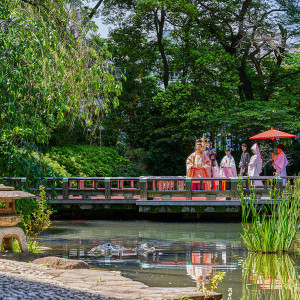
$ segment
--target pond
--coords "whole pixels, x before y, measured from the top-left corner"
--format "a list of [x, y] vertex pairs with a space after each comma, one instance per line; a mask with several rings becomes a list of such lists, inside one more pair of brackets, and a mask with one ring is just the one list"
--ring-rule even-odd
[[[91, 267], [107, 270], [121, 271], [124, 276], [140, 281], [150, 286], [177, 287], [196, 286], [196, 282], [209, 287], [210, 281], [218, 271], [226, 272], [226, 277], [219, 286], [218, 291], [222, 293], [225, 299], [300, 299], [298, 274], [300, 263], [300, 257], [296, 254], [289, 255], [265, 256], [249, 254], [239, 238], [242, 229], [240, 223], [181, 223], [142, 221], [56, 221], [40, 238], [39, 245], [51, 248], [47, 252], [60, 257], [85, 260]], [[89, 251], [94, 247], [106, 243], [123, 246], [128, 249], [133, 249], [144, 243], [155, 248], [155, 252], [139, 256], [135, 251], [127, 251], [113, 255], [92, 255]]]

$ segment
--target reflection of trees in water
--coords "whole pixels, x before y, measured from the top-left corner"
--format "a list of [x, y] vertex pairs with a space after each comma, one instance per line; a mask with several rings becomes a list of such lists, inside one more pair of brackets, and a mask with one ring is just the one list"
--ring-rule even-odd
[[300, 299], [300, 284], [294, 262], [288, 254], [259, 254], [249, 253], [243, 267], [243, 281], [242, 300], [266, 299], [271, 300], [281, 299], [280, 300]]

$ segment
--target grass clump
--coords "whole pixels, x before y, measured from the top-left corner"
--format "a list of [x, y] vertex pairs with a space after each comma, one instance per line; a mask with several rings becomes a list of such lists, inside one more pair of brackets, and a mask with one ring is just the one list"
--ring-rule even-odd
[[[33, 240], [28, 240], [28, 251], [31, 253], [42, 253], [42, 252], [39, 248], [38, 242]], [[21, 251], [21, 247], [20, 249], [19, 242], [16, 240], [18, 239], [13, 239], [12, 250], [12, 251], [16, 253], [20, 253]]]
[[266, 200], [264, 205], [260, 208], [256, 199], [256, 193], [255, 186], [252, 186], [248, 197], [245, 196], [240, 183], [238, 187], [238, 194], [242, 209], [242, 221], [243, 233], [241, 237], [247, 246], [248, 250], [255, 252], [266, 253], [272, 253], [287, 252], [290, 248], [295, 238], [298, 228], [298, 222], [300, 214], [300, 180], [295, 178], [293, 187], [287, 184], [286, 189], [287, 192], [283, 193], [277, 188], [277, 180], [271, 180], [268, 182], [269, 188], [270, 200]]

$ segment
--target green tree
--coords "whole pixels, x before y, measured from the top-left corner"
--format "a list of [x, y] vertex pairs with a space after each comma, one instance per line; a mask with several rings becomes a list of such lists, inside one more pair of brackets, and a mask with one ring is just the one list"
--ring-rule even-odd
[[104, 112], [118, 104], [117, 98], [121, 90], [121, 84], [115, 79], [113, 67], [109, 62], [110, 54], [97, 41], [94, 37], [96, 28], [92, 22], [85, 22], [86, 18], [82, 15], [81, 2], [60, 0], [56, 1], [4, 0], [0, 8], [0, 68], [1, 72], [0, 85], [0, 101], [1, 113], [0, 117], [2, 152], [3, 156], [13, 153], [24, 146], [24, 143], [31, 145], [40, 145], [48, 142], [54, 129], [62, 124], [67, 120], [70, 128], [76, 120], [80, 121], [83, 127], [89, 128], [91, 133], [97, 129]]
[[[165, 87], [145, 103], [139, 99], [133, 107], [133, 111], [143, 111], [141, 123], [132, 122], [132, 127], [122, 126], [122, 134], [131, 138], [125, 139], [125, 143], [132, 147], [143, 147], [147, 152], [148, 169], [151, 174], [162, 175], [184, 175], [184, 158], [193, 150], [193, 139], [198, 138], [205, 132], [210, 132], [211, 138], [224, 141], [226, 137], [230, 137], [233, 148], [238, 149], [239, 144], [258, 132], [274, 127], [288, 131], [299, 132], [299, 55], [297, 51], [297, 43], [299, 36], [299, 12], [296, 1], [241, 0], [237, 1], [167, 0], [148, 0], [142, 1], [106, 0], [101, 12], [109, 23], [116, 27], [112, 32], [121, 32], [120, 36], [111, 34], [109, 43], [123, 50], [114, 52], [114, 60], [132, 57], [132, 51], [138, 54], [140, 64], [146, 63], [152, 77], [158, 80], [156, 85]], [[123, 117], [122, 124], [131, 119], [130, 99], [126, 94], [118, 110]], [[126, 68], [126, 76], [136, 80], [147, 78], [147, 73], [142, 74], [131, 68]], [[123, 46], [118, 41], [130, 41], [137, 32], [144, 38], [135, 40], [136, 48], [129, 42], [130, 47]], [[159, 42], [163, 46], [167, 67], [165, 65]], [[147, 48], [151, 52], [136, 51]], [[157, 63], [147, 58], [157, 58]], [[160, 42], [158, 34], [162, 32]], [[129, 131], [136, 133], [128, 135]], [[116, 134], [116, 140], [121, 136]]]
[[117, 142], [126, 144], [125, 149], [129, 147], [134, 149], [146, 146], [149, 141], [151, 126], [147, 121], [153, 113], [154, 101], [151, 99], [158, 93], [157, 81], [155, 76], [152, 72], [156, 57], [150, 44], [149, 44], [143, 32], [135, 26], [129, 26], [125, 24], [121, 24], [119, 28], [114, 29], [110, 34], [107, 40], [107, 45], [108, 49], [112, 54], [114, 63], [117, 67], [120, 73], [125, 74], [127, 80], [122, 80], [122, 85], [123, 89], [119, 99], [120, 106], [114, 109], [107, 115], [103, 123], [103, 140], [105, 145], [115, 145]]

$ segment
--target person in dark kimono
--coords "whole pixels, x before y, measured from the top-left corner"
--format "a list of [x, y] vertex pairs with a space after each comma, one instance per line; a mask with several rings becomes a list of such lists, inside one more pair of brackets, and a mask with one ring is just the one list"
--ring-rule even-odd
[[[219, 167], [216, 159], [217, 155], [216, 149], [212, 148], [212, 143], [209, 141], [207, 141], [203, 146], [203, 151], [208, 157], [211, 161], [211, 171], [212, 177], [216, 177], [214, 178], [220, 177], [219, 171]], [[213, 189], [219, 189], [219, 181], [213, 181]]]
[[242, 144], [241, 149], [242, 147], [243, 154], [242, 152], [241, 158], [239, 164], [240, 170], [239, 175], [242, 176], [246, 176], [248, 172], [248, 165], [250, 161], [250, 155], [247, 151], [247, 146], [246, 144]]
[[212, 148], [212, 143], [208, 141], [207, 141], [204, 147], [203, 151], [208, 157], [211, 160], [212, 172], [213, 177], [218, 177], [219, 175], [219, 169], [218, 164], [216, 159], [217, 155], [216, 149]]

